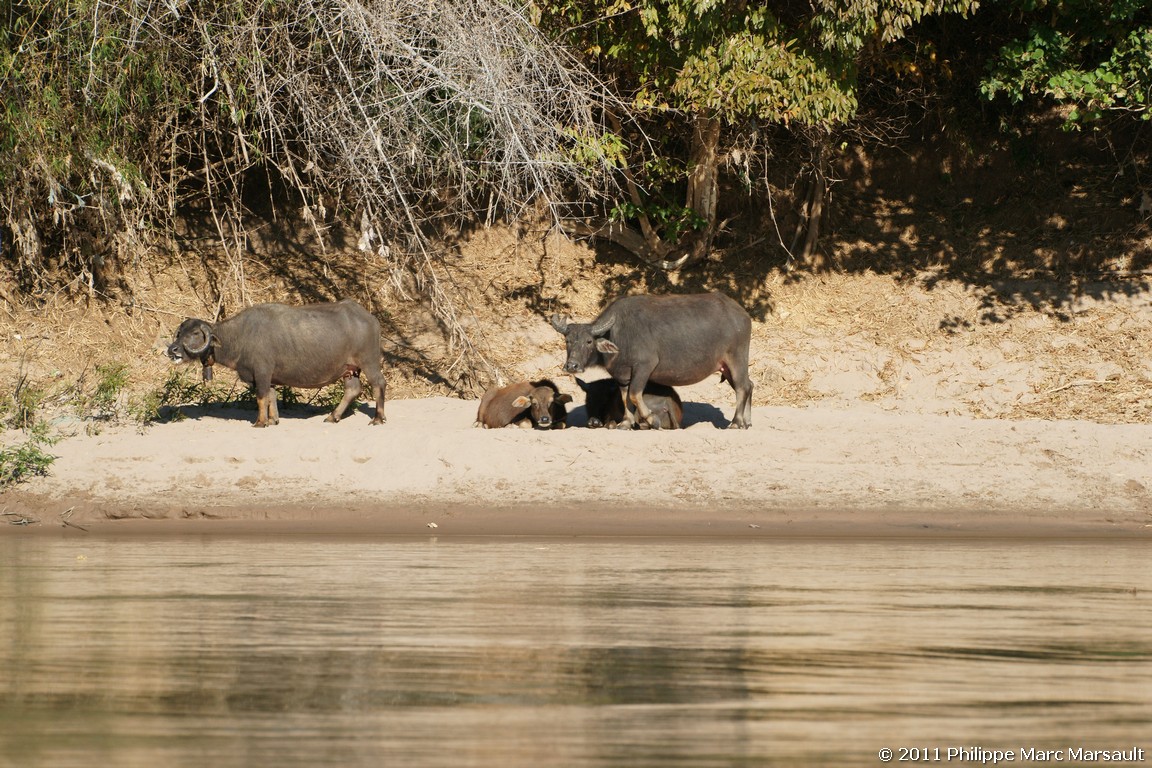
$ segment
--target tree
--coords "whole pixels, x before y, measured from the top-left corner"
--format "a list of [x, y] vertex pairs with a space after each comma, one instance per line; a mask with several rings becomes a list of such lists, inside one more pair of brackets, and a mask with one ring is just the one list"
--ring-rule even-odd
[[[932, 13], [966, 13], [976, 7], [976, 0], [871, 0], [757, 3], [744, 0], [537, 0], [538, 18], [552, 30], [563, 29], [630, 96], [632, 105], [651, 121], [674, 123], [686, 137], [686, 164], [680, 165], [667, 156], [647, 157], [640, 173], [629, 173], [630, 200], [616, 210], [616, 220], [578, 229], [608, 237], [664, 268], [684, 267], [706, 256], [717, 230], [717, 207], [723, 130], [747, 119], [803, 131], [812, 148], [811, 189], [802, 212], [806, 230], [800, 257], [813, 254], [826, 192], [828, 131], [856, 115], [860, 57], [902, 37], [917, 21]], [[659, 188], [671, 181], [682, 183], [684, 205], [660, 205]], [[653, 141], [644, 149], [660, 153], [670, 145]], [[622, 223], [623, 218], [635, 219], [639, 232]]]
[[116, 252], [117, 245], [153, 232], [172, 234], [176, 215], [193, 205], [208, 211], [224, 251], [241, 254], [250, 202], [257, 195], [278, 200], [322, 236], [335, 221], [350, 228], [364, 250], [386, 264], [396, 282], [416, 283], [460, 342], [468, 345], [441, 275], [436, 236], [475, 219], [518, 214], [541, 199], [553, 203], [573, 191], [593, 196], [611, 175], [600, 142], [604, 91], [583, 65], [530, 24], [519, 9], [498, 0], [323, 0], [142, 3], [135, 0], [18, 0], [0, 13], [0, 228], [0, 262], [26, 296], [75, 285], [98, 297], [109, 289], [103, 275], [118, 260], [139, 255]]
[[1094, 123], [1111, 113], [1135, 117], [1142, 120], [1152, 120], [1152, 1], [1102, 2], [1098, 0], [1022, 0], [1010, 11], [1025, 28], [1023, 33], [1001, 47], [980, 90], [989, 99], [1004, 97], [1017, 104], [1027, 101], [1046, 101], [1067, 107], [1067, 127], [1074, 128]]

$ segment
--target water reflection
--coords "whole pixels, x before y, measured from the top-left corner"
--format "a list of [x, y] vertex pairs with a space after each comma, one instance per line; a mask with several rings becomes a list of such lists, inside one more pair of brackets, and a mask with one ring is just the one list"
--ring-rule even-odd
[[492, 540], [474, 541], [26, 538], [4, 535], [0, 550], [0, 766], [313, 766], [317, 765], [608, 766], [877, 765], [881, 746], [1152, 747], [1152, 574], [1145, 545], [1095, 542], [659, 541]]

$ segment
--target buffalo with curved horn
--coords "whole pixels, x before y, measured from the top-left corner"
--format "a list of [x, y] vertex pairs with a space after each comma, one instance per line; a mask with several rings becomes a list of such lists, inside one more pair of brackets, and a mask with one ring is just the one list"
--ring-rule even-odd
[[197, 360], [202, 364], [204, 380], [211, 380], [213, 365], [218, 363], [235, 371], [241, 380], [253, 386], [256, 392], [258, 414], [254, 426], [262, 427], [279, 422], [274, 385], [319, 389], [343, 379], [345, 391], [342, 401], [326, 420], [337, 423], [362, 390], [360, 375], [362, 371], [372, 389], [376, 408], [371, 424], [384, 423], [384, 395], [386, 387], [381, 365], [380, 324], [374, 316], [353, 300], [296, 307], [273, 303], [256, 305], [215, 324], [191, 317], [182, 323], [167, 350], [168, 355], [176, 364]]
[[589, 366], [603, 367], [619, 385], [625, 415], [618, 428], [631, 428], [642, 422], [658, 429], [660, 425], [642, 396], [649, 382], [673, 387], [693, 384], [716, 372], [735, 389], [736, 405], [730, 428], [750, 428], [752, 384], [748, 371], [752, 320], [742, 307], [726, 295], [715, 293], [661, 296], [643, 295], [623, 297], [612, 302], [590, 323], [572, 323], [566, 316], [552, 315], [551, 326], [565, 337], [567, 357], [564, 368], [569, 373], [581, 373]]

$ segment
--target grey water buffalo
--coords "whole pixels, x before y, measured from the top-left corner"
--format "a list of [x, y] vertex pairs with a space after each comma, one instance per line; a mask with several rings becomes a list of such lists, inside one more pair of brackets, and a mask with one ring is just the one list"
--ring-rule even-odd
[[[585, 394], [585, 407], [587, 414], [587, 424], [588, 428], [615, 427], [625, 419], [625, 409], [619, 386], [614, 379], [608, 378], [586, 383], [576, 377], [577, 383]], [[645, 403], [656, 421], [658, 429], [677, 429], [681, 426], [683, 415], [682, 401], [675, 389], [668, 386], [649, 382], [644, 389], [643, 396]]]
[[259, 411], [254, 426], [262, 427], [279, 422], [274, 385], [317, 389], [344, 379], [344, 396], [339, 405], [325, 420], [337, 423], [362, 389], [360, 374], [364, 373], [375, 398], [375, 413], [371, 423], [378, 424], [385, 422], [384, 407], [385, 383], [381, 366], [382, 355], [380, 326], [377, 318], [351, 299], [333, 303], [321, 303], [294, 307], [275, 303], [256, 305], [215, 324], [199, 319], [187, 319], [181, 324], [167, 354], [175, 363], [197, 360], [202, 364], [204, 380], [211, 380], [213, 365], [217, 363], [235, 371], [240, 379], [254, 387]]
[[716, 372], [733, 387], [736, 395], [736, 407], [729, 428], [750, 428], [752, 384], [748, 372], [752, 320], [745, 310], [731, 298], [719, 293], [704, 294], [659, 296], [645, 295], [622, 297], [612, 302], [591, 323], [573, 323], [566, 316], [552, 315], [551, 324], [566, 340], [566, 372], [580, 373], [590, 366], [602, 366], [618, 384], [625, 407], [625, 418], [617, 428], [631, 428], [641, 421], [658, 428], [642, 395], [649, 382], [671, 386], [691, 385]]
[[492, 387], [485, 392], [479, 405], [475, 426], [486, 428], [500, 428], [515, 424], [523, 426], [529, 425], [538, 429], [564, 429], [567, 425], [567, 412], [565, 404], [572, 401], [571, 395], [560, 393], [553, 381], [545, 379], [533, 382], [523, 381], [501, 387]]

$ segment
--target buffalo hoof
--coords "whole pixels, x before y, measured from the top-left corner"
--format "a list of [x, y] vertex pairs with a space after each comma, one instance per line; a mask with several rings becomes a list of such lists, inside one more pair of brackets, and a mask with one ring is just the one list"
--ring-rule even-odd
[[386, 419], [382, 416], [378, 415], [374, 417], [370, 423], [372, 425], [378, 425], [382, 424], [386, 422]]
[[325, 418], [325, 423], [337, 423], [341, 420], [334, 413]]
[[747, 423], [734, 421], [728, 425], [727, 429], [749, 429], [751, 425]]
[[587, 428], [594, 429], [603, 427], [604, 423], [599, 419], [594, 417], [588, 419], [587, 424]]

